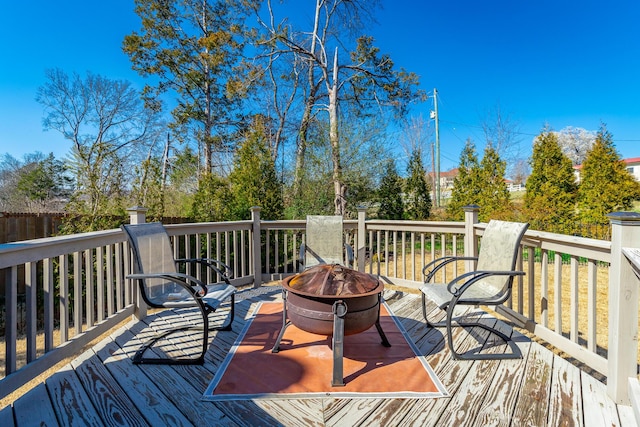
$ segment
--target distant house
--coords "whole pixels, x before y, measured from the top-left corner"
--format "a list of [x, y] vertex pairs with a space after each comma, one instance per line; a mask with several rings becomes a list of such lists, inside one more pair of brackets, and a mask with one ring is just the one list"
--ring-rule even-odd
[[[443, 198], [449, 198], [453, 187], [455, 178], [459, 172], [457, 167], [448, 171], [441, 171], [439, 176], [440, 186], [440, 190]], [[432, 187], [435, 188], [435, 177], [433, 172], [428, 172], [427, 176]]]
[[[454, 168], [448, 171], [444, 171], [440, 172], [440, 188], [442, 196], [445, 199], [450, 197], [454, 184], [454, 179], [458, 176], [459, 172], [459, 168]], [[512, 180], [504, 179], [508, 191], [524, 191], [526, 187], [522, 184], [515, 184]], [[426, 174], [433, 188], [435, 181], [434, 173], [430, 172]]]
[[[626, 165], [627, 171], [638, 181], [640, 181], [640, 157], [633, 158], [623, 159], [623, 161]], [[580, 184], [581, 178], [581, 173], [582, 165], [574, 165], [574, 174], [576, 178], [576, 182]]]

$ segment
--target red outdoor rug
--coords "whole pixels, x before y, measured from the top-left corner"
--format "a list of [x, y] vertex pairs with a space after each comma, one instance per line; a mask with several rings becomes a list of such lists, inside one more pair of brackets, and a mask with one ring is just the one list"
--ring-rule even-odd
[[386, 304], [381, 305], [381, 326], [392, 346], [388, 348], [381, 345], [379, 334], [374, 326], [362, 333], [344, 336], [344, 387], [331, 387], [333, 360], [330, 337], [308, 333], [292, 325], [287, 328], [278, 354], [271, 351], [282, 325], [282, 303], [262, 303], [256, 308], [201, 399], [211, 401], [253, 399], [281, 399], [330, 397], [369, 398], [428, 398], [448, 396], [447, 392], [424, 358], [418, 355], [417, 350], [398, 321], [394, 318]]

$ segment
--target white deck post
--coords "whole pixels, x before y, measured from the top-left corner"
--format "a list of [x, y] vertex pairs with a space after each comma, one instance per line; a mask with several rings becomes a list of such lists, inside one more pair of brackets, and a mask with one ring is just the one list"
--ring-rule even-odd
[[611, 225], [611, 264], [609, 272], [609, 325], [607, 393], [617, 404], [629, 405], [628, 384], [628, 378], [637, 376], [638, 326], [638, 299], [640, 295], [638, 288], [638, 281], [628, 261], [622, 252], [622, 247], [640, 247], [640, 214], [632, 212], [617, 212], [608, 215]]
[[[478, 215], [480, 207], [477, 205], [468, 205], [463, 207], [465, 214], [465, 225], [464, 248], [464, 256], [469, 257], [478, 257], [478, 245], [474, 225], [478, 223]], [[475, 261], [465, 261], [465, 271], [468, 272], [475, 270]]]
[[260, 288], [262, 281], [262, 276], [261, 231], [260, 207], [254, 206], [251, 210], [253, 224], [252, 231], [252, 259], [254, 279], [254, 288]]
[[357, 270], [363, 273], [365, 268], [366, 248], [366, 207], [357, 207], [358, 215], [358, 220], [357, 253]]
[[[147, 305], [143, 299], [139, 287], [135, 285], [130, 279], [128, 282], [134, 286], [135, 305], [134, 316], [136, 319], [141, 320], [147, 317]], [[128, 214], [129, 212], [130, 224], [134, 225], [138, 224], [142, 224], [146, 222], [146, 213], [149, 209], [139, 206], [135, 206], [127, 209]], [[125, 267], [127, 272], [130, 269], [130, 264]], [[126, 260], [130, 259], [129, 252], [125, 258]]]
[[141, 224], [146, 222], [146, 213], [149, 209], [139, 206], [135, 206], [127, 209], [127, 212], [129, 212], [130, 224]]

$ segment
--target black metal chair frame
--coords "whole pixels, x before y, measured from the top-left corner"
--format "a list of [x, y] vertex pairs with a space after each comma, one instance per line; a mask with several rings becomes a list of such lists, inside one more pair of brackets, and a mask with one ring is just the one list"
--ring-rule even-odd
[[[140, 293], [145, 303], [154, 308], [197, 307], [202, 315], [203, 327], [188, 325], [170, 329], [156, 336], [141, 346], [132, 359], [134, 364], [162, 364], [177, 365], [200, 364], [204, 363], [204, 356], [208, 348], [209, 331], [231, 331], [235, 313], [235, 295], [236, 289], [230, 282], [232, 271], [227, 265], [215, 259], [205, 258], [174, 259], [174, 264], [187, 263], [195, 265], [205, 265], [220, 277], [225, 284], [207, 285], [196, 277], [175, 271], [165, 272], [151, 272], [145, 271], [144, 264], [140, 256], [135, 239], [128, 228], [132, 227], [149, 226], [162, 227], [162, 231], [167, 234], [161, 223], [146, 223], [137, 225], [126, 225], [120, 226], [127, 237], [131, 251], [133, 255], [134, 273], [126, 276], [127, 279], [136, 280], [139, 285]], [[177, 357], [173, 358], [153, 357], [144, 357], [144, 353], [158, 341], [172, 334], [188, 330], [203, 330], [202, 350], [197, 357]], [[165, 280], [169, 283], [178, 285], [187, 291], [192, 299], [189, 305], [178, 305], [169, 303], [159, 304], [147, 295], [147, 287], [145, 281], [149, 279], [158, 279]], [[209, 315], [217, 310], [220, 304], [228, 297], [230, 302], [230, 310], [227, 321], [221, 326], [209, 327]], [[215, 291], [211, 294], [211, 286], [215, 286]], [[214, 298], [207, 298], [208, 294]]]
[[[446, 311], [445, 321], [433, 322], [429, 320], [426, 308], [427, 302], [427, 296], [423, 287], [422, 298], [422, 306], [423, 316], [428, 325], [435, 327], [446, 327], [448, 345], [454, 359], [475, 360], [515, 359], [522, 358], [521, 350], [511, 338], [497, 329], [479, 321], [465, 321], [455, 318], [455, 309], [457, 305], [479, 306], [477, 305], [494, 306], [500, 305], [510, 299], [514, 277], [524, 276], [524, 272], [515, 270], [516, 262], [521, 241], [529, 225], [518, 223], [521, 227], [515, 241], [515, 246], [511, 254], [504, 254], [512, 257], [511, 261], [512, 269], [507, 271], [477, 270], [465, 273], [456, 277], [447, 284], [447, 290], [451, 297], [449, 301], [439, 304], [439, 308]], [[468, 328], [478, 327], [500, 337], [511, 349], [511, 353], [461, 353], [456, 351], [453, 340], [453, 326]], [[502, 292], [494, 298], [465, 298], [465, 293], [473, 286], [484, 279], [497, 276], [502, 276], [506, 278], [506, 282]], [[459, 261], [478, 261], [479, 257], [447, 256], [432, 261], [422, 269], [425, 276], [425, 283], [430, 283], [435, 277], [436, 273], [447, 265]]]

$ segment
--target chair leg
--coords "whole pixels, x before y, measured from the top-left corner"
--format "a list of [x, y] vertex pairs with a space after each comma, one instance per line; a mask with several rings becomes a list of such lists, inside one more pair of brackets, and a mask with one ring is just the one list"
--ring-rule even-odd
[[[422, 294], [422, 311], [424, 319], [428, 327], [435, 327], [437, 328], [446, 326], [446, 322], [444, 321], [435, 322], [430, 320], [426, 311], [426, 303], [427, 303], [425, 294], [423, 292]], [[445, 310], [446, 310], [446, 306], [444, 307], [440, 307], [440, 309]]]
[[464, 353], [460, 353], [455, 350], [452, 331], [453, 326], [453, 312], [455, 308], [455, 299], [447, 306], [446, 327], [448, 343], [453, 358], [457, 360], [491, 360], [514, 359], [519, 359], [523, 357], [520, 349], [512, 339], [498, 330], [480, 322], [461, 322], [457, 321], [455, 326], [464, 328], [471, 327], [478, 327], [498, 336], [511, 348], [511, 353], [476, 353], [472, 354]]
[[[208, 334], [209, 330], [208, 311], [202, 302], [198, 300], [198, 307], [203, 317], [203, 327], [185, 326], [172, 329], [157, 336], [140, 347], [133, 357], [132, 362], [135, 364], [155, 364], [178, 365], [204, 364], [204, 356], [208, 348]], [[149, 357], [144, 357], [144, 353], [159, 340], [165, 338], [170, 335], [179, 332], [189, 330], [202, 330], [203, 334], [202, 349], [200, 354], [195, 357], [179, 357], [171, 358]]]
[[[209, 328], [210, 331], [214, 330], [219, 331], [232, 331], [232, 323], [234, 319], [235, 313], [235, 294], [232, 294], [230, 298], [230, 310], [227, 322], [221, 326], [218, 326]], [[215, 311], [215, 309], [212, 309], [208, 312], [211, 313]]]

